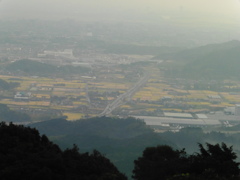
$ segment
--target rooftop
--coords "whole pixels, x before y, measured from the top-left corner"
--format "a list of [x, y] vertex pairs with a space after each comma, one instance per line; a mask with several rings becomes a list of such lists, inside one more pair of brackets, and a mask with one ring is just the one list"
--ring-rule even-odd
[[193, 116], [191, 114], [187, 113], [164, 113], [164, 116], [167, 117], [181, 118], [193, 118]]
[[200, 119], [208, 119], [208, 117], [204, 114], [196, 114], [197, 118]]

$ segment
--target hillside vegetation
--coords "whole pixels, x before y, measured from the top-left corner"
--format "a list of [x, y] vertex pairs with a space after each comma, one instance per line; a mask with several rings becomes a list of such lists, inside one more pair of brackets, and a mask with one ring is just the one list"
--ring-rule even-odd
[[64, 119], [59, 119], [51, 120], [44, 122], [32, 124], [31, 126], [37, 128], [42, 133], [47, 135], [56, 143], [63, 149], [68, 147], [75, 143], [79, 146], [81, 151], [92, 151], [93, 149], [97, 149], [101, 152], [105, 154], [118, 168], [122, 172], [131, 177], [131, 172], [133, 168], [133, 162], [141, 153], [145, 147], [150, 146], [154, 146], [160, 144], [165, 144], [170, 145], [176, 147], [172, 143], [168, 141], [161, 137], [161, 135], [154, 133], [143, 121], [133, 118], [124, 118], [96, 117], [96, 118], [74, 121], [76, 122], [69, 122]]
[[8, 82], [2, 79], [0, 79], [0, 90], [10, 90], [15, 88], [19, 86], [19, 83], [13, 82], [8, 83]]
[[131, 172], [134, 167], [133, 161], [140, 156], [142, 152], [145, 148], [160, 145], [168, 145], [179, 149], [186, 148], [188, 154], [198, 151], [198, 142], [203, 144], [207, 142], [216, 143], [224, 142], [231, 147], [232, 143], [238, 155], [240, 154], [239, 152], [240, 146], [238, 142], [240, 138], [239, 134], [229, 135], [218, 132], [214, 132], [204, 133], [201, 128], [185, 128], [176, 133], [171, 132], [159, 133], [154, 133], [143, 121], [132, 118], [121, 118], [99, 117], [89, 119], [72, 122], [67, 121], [64, 119], [56, 119], [30, 125], [36, 128], [42, 133], [47, 135], [63, 149], [69, 147], [74, 143], [78, 145], [83, 152], [90, 151], [97, 149], [106, 155], [118, 168], [122, 172], [131, 177], [132, 173]]
[[153, 130], [146, 126], [144, 122], [136, 119], [134, 118], [127, 118], [123, 119], [106, 117], [101, 117], [97, 118], [86, 119], [72, 122], [71, 122], [64, 119], [56, 119], [39, 123], [36, 123], [32, 125], [37, 128], [42, 133], [46, 134], [50, 136], [61, 135], [72, 134], [76, 134], [80, 136], [91, 135], [103, 137], [110, 137], [114, 139], [122, 139], [134, 137], [143, 134], [151, 132]]
[[0, 121], [9, 122], [27, 122], [31, 121], [31, 119], [27, 114], [11, 110], [8, 106], [4, 104], [0, 104]]
[[[239, 171], [238, 162], [236, 162], [237, 154], [233, 151], [233, 147], [229, 146], [224, 143], [214, 145], [207, 143], [205, 146], [199, 142], [197, 150], [190, 154], [183, 149], [167, 145], [168, 141], [161, 140], [160, 135], [146, 131], [142, 131], [142, 122], [138, 124], [138, 120], [129, 118], [127, 124], [125, 119], [115, 119], [120, 129], [127, 133], [128, 132], [123, 130], [127, 127], [131, 129], [130, 124], [134, 124], [133, 129], [143, 134], [135, 137], [131, 134], [122, 139], [115, 135], [116, 139], [104, 138], [107, 134], [104, 133], [99, 136], [79, 136], [76, 130], [70, 134], [66, 135], [65, 140], [60, 137], [54, 137], [61, 141], [78, 141], [80, 149], [80, 153], [77, 145], [62, 151], [59, 146], [50, 141], [46, 135], [40, 135], [39, 131], [34, 128], [26, 127], [19, 125], [0, 123], [0, 179], [34, 179], [38, 180], [47, 179], [52, 180], [56, 179], [65, 180], [72, 179], [95, 180], [123, 180], [127, 179], [113, 164], [117, 165], [127, 172], [129, 177], [133, 174], [132, 178], [137, 180], [174, 179], [219, 179], [223, 180], [230, 179], [238, 179]], [[191, 139], [186, 145], [187, 149], [193, 145], [197, 139], [202, 141], [204, 134], [199, 128], [182, 129], [181, 133], [161, 134], [162, 137], [178, 142], [181, 147], [189, 136], [195, 136], [195, 140]], [[84, 152], [82, 147], [88, 146], [104, 147], [110, 159], [113, 159], [112, 163], [97, 150], [93, 150], [92, 153]], [[64, 129], [65, 120], [51, 120], [42, 124], [42, 128], [48, 124], [53, 129], [55, 124], [55, 134], [62, 129], [56, 130], [58, 126]], [[228, 140], [222, 135], [209, 133], [204, 136], [212, 136], [208, 140], [212, 141], [217, 137], [220, 142]], [[107, 118], [106, 122], [110, 123], [113, 127], [113, 131], [117, 130], [113, 122], [114, 118]], [[69, 123], [65, 132], [69, 133], [73, 126]], [[97, 127], [98, 134], [102, 126]], [[97, 119], [104, 121], [105, 117]], [[91, 121], [96, 123], [97, 118]], [[82, 130], [87, 127], [82, 125]], [[39, 128], [42, 123], [38, 123]], [[122, 124], [118, 121], [123, 120]], [[99, 144], [95, 143], [100, 140]], [[86, 130], [82, 135], [88, 131]]]

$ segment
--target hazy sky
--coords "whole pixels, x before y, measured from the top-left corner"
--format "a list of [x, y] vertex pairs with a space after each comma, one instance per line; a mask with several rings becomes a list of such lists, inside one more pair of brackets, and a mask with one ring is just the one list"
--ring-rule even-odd
[[240, 23], [240, 0], [2, 0], [0, 4], [0, 19], [12, 18], [43, 19], [62, 19], [71, 18], [83, 20], [105, 20], [128, 21], [157, 21], [162, 18], [168, 20], [192, 21], [193, 19], [204, 22], [204, 21], [229, 22]]

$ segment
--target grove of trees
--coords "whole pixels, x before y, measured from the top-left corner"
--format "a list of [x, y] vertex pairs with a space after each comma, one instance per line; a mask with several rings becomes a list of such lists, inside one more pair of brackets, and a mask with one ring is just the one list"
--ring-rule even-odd
[[203, 144], [199, 144], [199, 152], [191, 155], [187, 155], [184, 149], [180, 150], [175, 150], [171, 147], [166, 145], [154, 147], [149, 147], [144, 150], [143, 155], [134, 161], [135, 165], [133, 172], [133, 179], [138, 180], [172, 180], [179, 179], [204, 180], [209, 179], [207, 180], [219, 179], [223, 180], [236, 179], [240, 179], [239, 174], [240, 172], [239, 167], [239, 163], [235, 161], [237, 157], [232, 148], [223, 143], [214, 145], [207, 143], [205, 148]]
[[13, 180], [17, 179], [22, 180], [77, 180], [127, 180], [126, 176], [118, 171], [118, 169], [106, 158], [99, 152], [95, 150], [91, 153], [79, 153], [77, 146], [74, 145], [73, 148], [62, 151], [57, 145], [48, 140], [47, 136], [44, 135], [40, 136], [38, 130], [20, 125], [15, 125], [11, 123], [8, 125], [4, 123], [0, 123], [0, 180]]

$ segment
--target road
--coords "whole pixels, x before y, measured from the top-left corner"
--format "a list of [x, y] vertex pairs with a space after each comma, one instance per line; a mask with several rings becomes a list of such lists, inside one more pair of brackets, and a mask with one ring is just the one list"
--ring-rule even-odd
[[141, 87], [145, 85], [149, 79], [150, 76], [147, 74], [145, 75], [132, 87], [123, 94], [121, 95], [105, 108], [103, 112], [98, 115], [101, 116], [105, 116], [109, 114], [115, 109], [122, 105], [126, 102], [126, 99], [130, 98], [134, 93], [138, 91]]
[[90, 105], [91, 103], [91, 101], [88, 94], [88, 83], [86, 83], [85, 90], [86, 95], [85, 95], [87, 100]]

